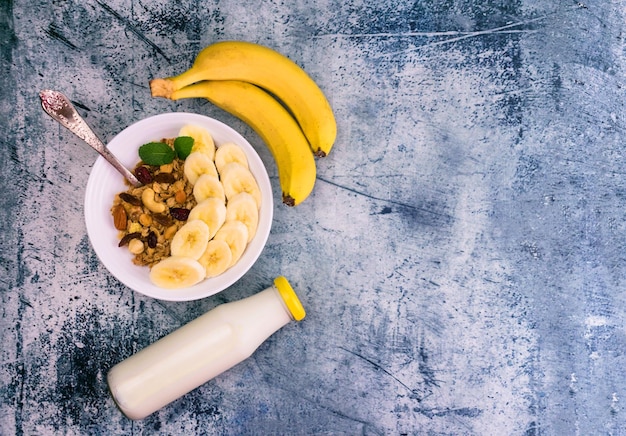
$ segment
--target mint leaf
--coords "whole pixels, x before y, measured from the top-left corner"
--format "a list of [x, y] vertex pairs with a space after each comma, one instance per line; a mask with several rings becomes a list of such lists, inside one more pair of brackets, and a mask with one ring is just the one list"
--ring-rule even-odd
[[194, 138], [187, 136], [182, 136], [176, 138], [174, 142], [174, 148], [177, 154], [179, 159], [184, 160], [188, 157], [191, 152], [194, 142]]
[[176, 152], [168, 145], [162, 142], [151, 142], [141, 146], [139, 149], [139, 156], [144, 163], [150, 165], [158, 166], [170, 163], [173, 161], [176, 156]]

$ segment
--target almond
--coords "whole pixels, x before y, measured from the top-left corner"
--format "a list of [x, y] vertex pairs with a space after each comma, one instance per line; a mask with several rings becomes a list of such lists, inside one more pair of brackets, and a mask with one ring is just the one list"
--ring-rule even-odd
[[126, 211], [123, 205], [118, 204], [113, 208], [112, 212], [114, 225], [117, 230], [125, 230], [127, 225], [127, 216]]
[[173, 225], [172, 225], [166, 229], [164, 235], [165, 239], [169, 240], [173, 238], [178, 229], [178, 228], [175, 224]]
[[180, 190], [175, 193], [175, 198], [176, 202], [180, 204], [184, 204], [187, 198], [187, 195], [184, 190]]

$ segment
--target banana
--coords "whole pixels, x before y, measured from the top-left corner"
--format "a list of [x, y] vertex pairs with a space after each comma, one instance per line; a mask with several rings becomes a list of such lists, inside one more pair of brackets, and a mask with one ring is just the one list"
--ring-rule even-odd
[[256, 233], [259, 221], [259, 213], [256, 202], [253, 196], [246, 192], [241, 192], [230, 199], [226, 206], [226, 222], [233, 221], [240, 221], [246, 225], [248, 232], [248, 243], [252, 240]]
[[218, 276], [230, 267], [232, 259], [232, 253], [228, 244], [223, 240], [216, 240], [214, 239], [208, 242], [207, 248], [198, 261], [205, 269], [205, 276], [208, 278]]
[[268, 47], [248, 42], [238, 41], [225, 41], [209, 45], [198, 54], [191, 68], [176, 77], [157, 78], [150, 81], [151, 93], [153, 97], [171, 98], [175, 92], [193, 83], [209, 80], [237, 80], [254, 84], [270, 92], [285, 104], [301, 126], [314, 154], [321, 157], [329, 153], [336, 138], [336, 123], [332, 109], [325, 95], [311, 77], [299, 66], [287, 57]]
[[231, 251], [232, 257], [229, 267], [234, 265], [242, 255], [247, 245], [248, 237], [248, 231], [246, 225], [239, 221], [228, 221], [230, 222], [225, 222], [215, 235], [214, 240], [219, 241], [223, 241], [227, 243]]
[[149, 275], [151, 282], [160, 288], [173, 289], [183, 288], [195, 285], [204, 279], [206, 274], [206, 270], [198, 261], [188, 257], [181, 257], [171, 256], [160, 261], [151, 268]]
[[229, 163], [236, 162], [248, 168], [249, 167], [247, 157], [244, 151], [241, 147], [236, 144], [232, 142], [228, 142], [219, 146], [215, 153], [214, 161], [217, 168], [218, 172], [221, 172], [225, 166]]
[[185, 136], [193, 138], [194, 142], [191, 151], [194, 152], [201, 152], [207, 155], [212, 160], [214, 160], [216, 148], [213, 138], [209, 131], [200, 126], [189, 124], [183, 126], [179, 131], [178, 136]]
[[210, 238], [209, 226], [203, 220], [197, 219], [188, 219], [188, 221], [177, 231], [172, 239], [170, 246], [172, 256], [188, 257], [197, 260], [203, 254], [206, 249], [207, 244]]
[[249, 169], [234, 161], [233, 163], [227, 164], [220, 173], [220, 179], [222, 183], [227, 200], [229, 201], [236, 195], [242, 192], [246, 192], [252, 195], [259, 209], [261, 205], [262, 197], [260, 189], [254, 177]]
[[203, 222], [208, 226], [209, 232], [207, 240], [212, 239], [220, 228], [221, 228], [226, 219], [226, 207], [223, 201], [214, 197], [210, 197], [195, 205], [191, 210], [188, 217], [188, 221], [195, 220], [199, 220]]
[[257, 86], [241, 81], [207, 81], [187, 86], [170, 94], [173, 100], [202, 97], [207, 99], [217, 106], [248, 123], [264, 141], [270, 150], [276, 162], [284, 203], [290, 206], [298, 205], [309, 196], [314, 187], [316, 176], [316, 164], [306, 139], [296, 121], [282, 105], [269, 94]]
[[193, 194], [197, 202], [201, 202], [206, 199], [212, 197], [219, 198], [224, 204], [226, 199], [225, 195], [224, 188], [218, 177], [216, 177], [210, 174], [202, 174], [196, 181], [193, 187]]
[[201, 151], [197, 151], [189, 154], [184, 162], [184, 174], [187, 178], [190, 184], [194, 185], [199, 177], [204, 174], [209, 174], [218, 177], [217, 170], [213, 161], [208, 155]]

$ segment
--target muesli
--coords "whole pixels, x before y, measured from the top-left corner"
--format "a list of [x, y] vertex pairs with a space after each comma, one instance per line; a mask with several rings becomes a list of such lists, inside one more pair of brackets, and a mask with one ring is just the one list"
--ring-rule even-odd
[[116, 196], [111, 207], [113, 223], [119, 234], [119, 247], [126, 247], [133, 255], [133, 264], [150, 267], [150, 279], [157, 286], [171, 289], [191, 286], [208, 277], [215, 277], [235, 265], [256, 233], [261, 205], [261, 191], [249, 168], [245, 152], [235, 143], [223, 143], [217, 149], [209, 132], [197, 126], [184, 126], [176, 138], [168, 138], [142, 145], [139, 149], [140, 160], [133, 172], [144, 185], [138, 188], [130, 187]]

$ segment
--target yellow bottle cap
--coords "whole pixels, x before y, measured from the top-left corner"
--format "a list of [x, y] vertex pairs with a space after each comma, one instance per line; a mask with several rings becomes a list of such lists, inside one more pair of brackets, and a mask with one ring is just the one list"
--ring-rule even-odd
[[289, 282], [284, 276], [279, 276], [274, 280], [274, 284], [285, 303], [294, 320], [299, 321], [303, 319], [306, 315], [306, 312], [299, 299]]

